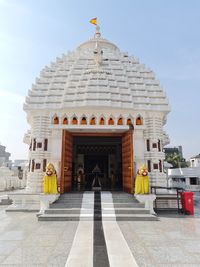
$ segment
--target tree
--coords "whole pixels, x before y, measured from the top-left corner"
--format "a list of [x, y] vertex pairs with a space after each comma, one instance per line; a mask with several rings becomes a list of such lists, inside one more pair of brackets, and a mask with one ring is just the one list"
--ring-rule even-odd
[[180, 154], [175, 152], [173, 153], [166, 154], [165, 161], [166, 161], [171, 164], [172, 164], [173, 168], [188, 167], [188, 165], [184, 158], [182, 158]]

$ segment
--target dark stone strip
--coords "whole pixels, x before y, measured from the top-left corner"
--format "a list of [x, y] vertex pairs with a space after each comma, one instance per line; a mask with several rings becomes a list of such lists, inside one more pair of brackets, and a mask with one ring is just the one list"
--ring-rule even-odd
[[108, 267], [110, 266], [109, 263], [106, 245], [103, 229], [102, 220], [101, 198], [101, 194], [99, 191], [95, 191], [94, 194], [94, 230], [93, 237], [94, 235], [93, 252], [93, 266], [96, 267]]

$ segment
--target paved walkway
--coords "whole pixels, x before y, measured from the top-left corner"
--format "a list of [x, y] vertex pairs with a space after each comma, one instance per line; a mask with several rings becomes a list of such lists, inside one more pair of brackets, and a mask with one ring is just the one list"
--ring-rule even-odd
[[[200, 267], [200, 259], [199, 255], [200, 249], [200, 220], [199, 211], [196, 207], [196, 217], [189, 216], [167, 215], [167, 214], [160, 216], [160, 221], [146, 221], [142, 222], [134, 221], [102, 221], [103, 229], [110, 266], [118, 266], [123, 267], [134, 266], [133, 263], [141, 267]], [[0, 206], [0, 266], [7, 266], [17, 267], [24, 266], [28, 267], [37, 266], [44, 267], [53, 266], [60, 267], [69, 266], [70, 259], [74, 259], [78, 256], [77, 265], [70, 265], [73, 266], [88, 267], [92, 266], [97, 267], [105, 265], [93, 265], [92, 260], [93, 256], [93, 249], [87, 249], [93, 247], [94, 240], [90, 237], [93, 235], [94, 224], [93, 220], [88, 222], [84, 221], [78, 222], [69, 221], [51, 222], [38, 222], [35, 213], [5, 213], [5, 207]], [[111, 200], [111, 194], [101, 194], [102, 208], [104, 203]], [[92, 205], [95, 197], [91, 194], [90, 204]], [[86, 198], [82, 203], [82, 207], [87, 203]], [[82, 251], [82, 246], [85, 246], [85, 252]], [[83, 260], [88, 257], [89, 263]], [[84, 228], [84, 223], [89, 224]], [[127, 262], [132, 261], [132, 265]], [[88, 235], [84, 235], [87, 231]]]

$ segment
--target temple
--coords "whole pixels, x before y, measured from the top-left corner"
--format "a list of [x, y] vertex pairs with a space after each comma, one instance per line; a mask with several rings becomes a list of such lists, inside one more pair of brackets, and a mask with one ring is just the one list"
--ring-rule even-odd
[[77, 190], [92, 190], [92, 185], [94, 181], [94, 170], [97, 165], [99, 181], [102, 190], [119, 190], [127, 192], [134, 191], [134, 181], [137, 170], [142, 163], [147, 165], [151, 185], [166, 185], [166, 178], [163, 168], [163, 161], [165, 156], [163, 152], [163, 146], [169, 143], [169, 139], [163, 128], [166, 122], [166, 117], [170, 109], [165, 93], [151, 70], [147, 68], [135, 58], [119, 50], [116, 45], [101, 37], [100, 32], [96, 32], [95, 37], [82, 44], [74, 51], [63, 55], [42, 70], [39, 77], [28, 92], [24, 106], [30, 128], [23, 140], [29, 145], [29, 170], [27, 180], [27, 191], [34, 193], [42, 192], [42, 181], [47, 162], [52, 162], [57, 170], [61, 193]]

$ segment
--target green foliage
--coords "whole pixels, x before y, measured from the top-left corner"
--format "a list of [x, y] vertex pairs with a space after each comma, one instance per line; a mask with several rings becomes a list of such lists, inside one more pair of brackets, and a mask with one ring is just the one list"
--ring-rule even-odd
[[183, 167], [181, 168], [188, 167], [188, 163], [186, 162], [184, 158], [182, 158], [180, 154], [175, 152], [174, 153], [170, 153], [165, 155], [165, 161], [166, 161], [171, 164], [172, 164], [173, 168], [178, 168]]

